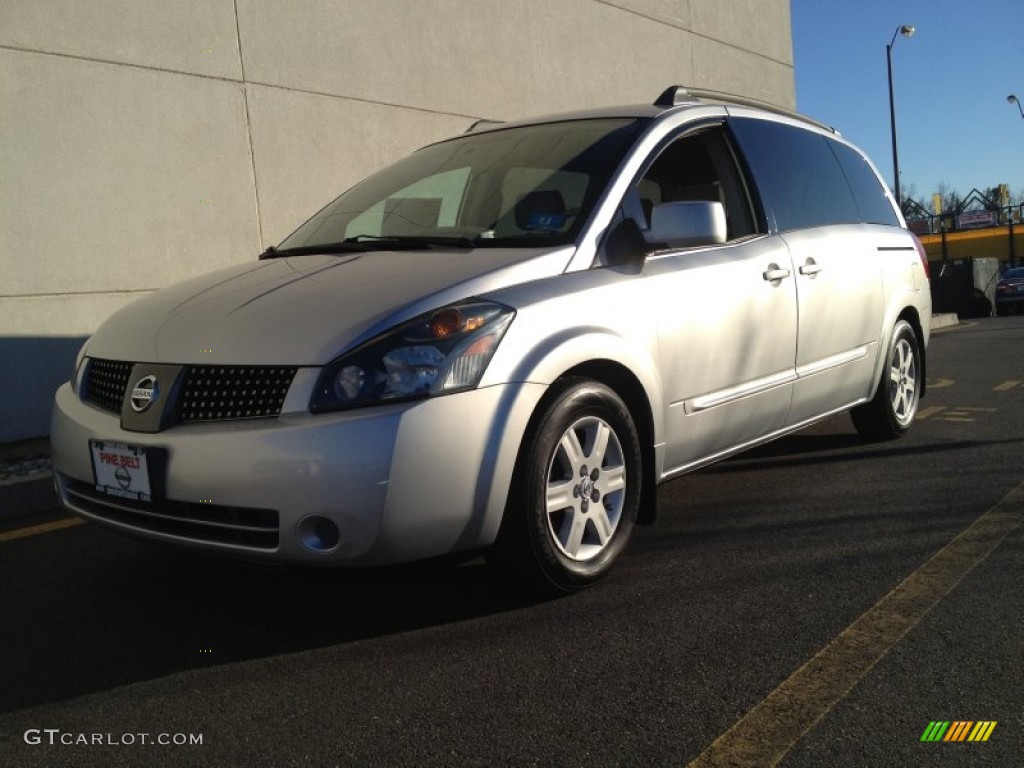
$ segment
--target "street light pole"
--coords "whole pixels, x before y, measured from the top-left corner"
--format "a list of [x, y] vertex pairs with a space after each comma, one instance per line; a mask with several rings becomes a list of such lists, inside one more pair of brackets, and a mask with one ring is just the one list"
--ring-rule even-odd
[[[1008, 208], [1007, 214], [1009, 234], [1010, 258], [1009, 263], [1011, 267], [1017, 266], [1017, 260], [1015, 248], [1014, 227], [1014, 221], [1012, 209]], [[1023, 120], [1024, 118], [1024, 111], [1018, 98], [1014, 93], [1006, 97], [1008, 102], [1017, 106]]]
[[1024, 108], [1022, 108], [1021, 104], [1017, 96], [1012, 94], [1007, 97], [1007, 101], [1012, 104], [1016, 104], [1021, 115], [1022, 119], [1024, 119]]
[[902, 210], [902, 201], [897, 146], [892, 70], [892, 49], [895, 43], [897, 36], [901, 34], [908, 38], [914, 34], [915, 27], [908, 25], [902, 25], [895, 30], [891, 40], [886, 49], [888, 72], [888, 83], [893, 163], [894, 181], [894, 190], [897, 204]]

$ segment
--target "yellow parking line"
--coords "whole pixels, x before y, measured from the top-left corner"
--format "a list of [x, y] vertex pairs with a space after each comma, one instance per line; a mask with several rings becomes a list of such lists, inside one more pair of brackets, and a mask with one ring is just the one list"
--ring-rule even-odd
[[916, 420], [925, 420], [932, 416], [945, 410], [945, 406], [930, 406], [925, 408], [919, 409], [916, 415]]
[[1000, 392], [1007, 391], [1013, 389], [1022, 384], [1022, 382], [1018, 380], [1008, 380], [994, 387], [994, 391], [998, 391]]
[[0, 542], [10, 541], [42, 534], [54, 531], [79, 525], [85, 522], [82, 518], [66, 518], [46, 523], [13, 530], [5, 532], [0, 532]]
[[841, 633], [689, 763], [690, 768], [717, 766], [773, 766], [783, 759], [790, 749], [857, 685], [888, 652], [897, 643], [976, 566], [983, 561], [1024, 518], [1024, 485], [1018, 486]]

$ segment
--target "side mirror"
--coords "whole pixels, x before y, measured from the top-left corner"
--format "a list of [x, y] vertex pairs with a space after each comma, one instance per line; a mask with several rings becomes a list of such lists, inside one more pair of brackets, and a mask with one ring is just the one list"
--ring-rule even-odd
[[651, 215], [651, 227], [644, 233], [648, 243], [662, 243], [671, 248], [693, 247], [726, 243], [727, 227], [724, 207], [720, 202], [710, 201], [677, 201], [654, 205]]

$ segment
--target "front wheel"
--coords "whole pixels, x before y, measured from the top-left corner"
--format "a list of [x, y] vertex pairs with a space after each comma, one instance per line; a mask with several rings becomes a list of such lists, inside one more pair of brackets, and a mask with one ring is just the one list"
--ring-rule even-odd
[[497, 547], [497, 562], [548, 594], [580, 590], [606, 576], [632, 535], [639, 507], [642, 459], [638, 435], [628, 408], [612, 390], [598, 382], [572, 378], [560, 383], [524, 439]]
[[888, 350], [886, 362], [875, 396], [871, 401], [852, 410], [851, 415], [855, 427], [860, 434], [871, 439], [886, 440], [900, 437], [910, 429], [916, 416], [923, 379], [921, 348], [913, 326], [901, 319], [895, 325]]

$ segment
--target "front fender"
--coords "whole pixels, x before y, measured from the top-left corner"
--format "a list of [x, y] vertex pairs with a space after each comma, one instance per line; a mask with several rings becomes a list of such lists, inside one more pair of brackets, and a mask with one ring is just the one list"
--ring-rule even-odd
[[617, 364], [631, 372], [643, 389], [651, 411], [655, 443], [660, 444], [663, 439], [664, 422], [662, 386], [656, 363], [658, 353], [657, 336], [652, 327], [648, 332], [626, 334], [592, 324], [563, 327], [546, 335], [526, 318], [517, 317], [488, 368], [487, 379], [494, 374], [509, 382], [528, 382], [549, 386], [571, 370], [590, 363], [600, 362]]

